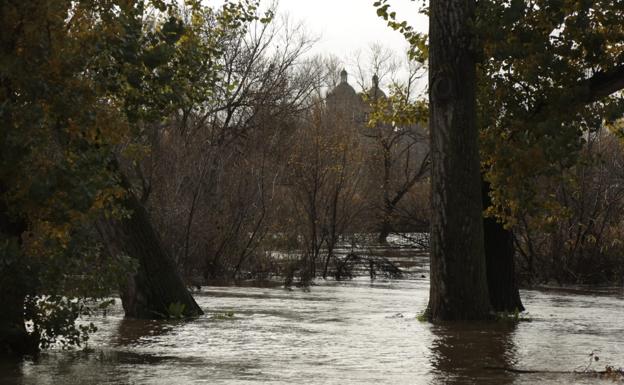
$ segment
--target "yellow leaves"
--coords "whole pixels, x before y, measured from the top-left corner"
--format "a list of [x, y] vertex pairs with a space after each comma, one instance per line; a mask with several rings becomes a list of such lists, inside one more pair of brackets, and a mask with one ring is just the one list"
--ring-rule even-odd
[[91, 207], [91, 210], [97, 211], [101, 211], [102, 210], [106, 207], [109, 202], [109, 200], [110, 196], [101, 192], [101, 193], [97, 195]]
[[69, 242], [71, 238], [70, 233], [70, 225], [66, 223], [61, 225], [55, 226], [50, 226], [48, 222], [48, 226], [45, 227], [45, 230], [47, 230], [47, 237], [56, 241], [63, 248], [67, 248]]
[[544, 223], [547, 225], [553, 225], [557, 223], [558, 219], [556, 216], [552, 215], [549, 215], [544, 218]]
[[125, 198], [127, 194], [126, 190], [118, 186], [102, 189], [94, 199], [89, 211], [94, 215], [104, 214], [105, 217], [110, 218], [118, 218], [124, 215], [124, 211], [118, 206], [118, 202]]
[[24, 237], [24, 245], [28, 253], [31, 255], [45, 256], [55, 252], [58, 247], [62, 250], [67, 249], [71, 240], [71, 226], [67, 223], [59, 224], [55, 224], [49, 221], [36, 221], [31, 224], [31, 229]]
[[99, 104], [97, 109], [95, 110], [96, 114], [95, 124], [94, 127], [88, 130], [88, 139], [91, 143], [96, 144], [104, 143], [114, 145], [126, 142], [129, 138], [130, 132], [130, 128], [129, 124], [123, 115], [121, 115], [118, 107], [110, 104]]
[[619, 138], [621, 142], [624, 142], [624, 118], [620, 118], [612, 122], [607, 122], [606, 121], [605, 126], [609, 132], [614, 134]]
[[123, 158], [132, 160], [133, 162], [137, 162], [143, 159], [148, 156], [151, 152], [151, 148], [150, 146], [138, 143], [129, 143], [123, 150]]

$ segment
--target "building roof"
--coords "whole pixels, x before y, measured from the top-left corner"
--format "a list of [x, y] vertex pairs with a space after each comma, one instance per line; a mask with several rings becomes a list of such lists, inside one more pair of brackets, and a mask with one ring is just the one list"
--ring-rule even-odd
[[372, 86], [367, 92], [368, 97], [373, 100], [387, 97], [385, 93], [380, 89], [379, 84], [379, 79], [377, 75], [375, 73], [372, 78]]
[[333, 89], [328, 93], [327, 98], [348, 99], [353, 99], [358, 96], [355, 90], [348, 82], [348, 76], [347, 71], [344, 69], [340, 72], [341, 80], [339, 84]]

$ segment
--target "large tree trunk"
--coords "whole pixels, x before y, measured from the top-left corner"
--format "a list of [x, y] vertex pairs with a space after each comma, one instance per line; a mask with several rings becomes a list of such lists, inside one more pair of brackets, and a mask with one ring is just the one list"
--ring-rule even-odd
[[25, 328], [24, 309], [24, 301], [28, 293], [27, 282], [34, 277], [27, 275], [28, 268], [18, 261], [15, 260], [11, 262], [1, 261], [0, 272], [0, 304], [2, 304], [2, 311], [0, 311], [0, 357], [5, 356], [18, 356], [26, 354], [35, 354], [38, 350], [38, 344], [37, 335], [28, 333]]
[[[138, 262], [138, 270], [132, 276], [128, 277], [127, 284], [121, 288], [121, 298], [126, 317], [148, 319], [166, 318], [172, 315], [194, 316], [204, 314], [186, 287], [173, 260], [163, 247], [160, 239], [152, 225], [147, 213], [134, 194], [130, 191], [128, 182], [122, 176], [122, 184], [128, 191], [128, 195], [123, 204], [131, 213], [130, 217], [119, 220], [112, 220], [102, 221], [98, 227], [106, 242], [110, 252], [115, 254], [122, 253], [126, 254]], [[183, 304], [182, 314], [170, 314], [171, 305], [180, 309]]]
[[[38, 352], [38, 343], [37, 336], [29, 334], [25, 327], [25, 319], [24, 302], [27, 295], [31, 293], [37, 284], [36, 277], [30, 270], [20, 253], [21, 236], [26, 229], [26, 222], [19, 220], [15, 220], [9, 216], [6, 204], [0, 199], [0, 243], [0, 282], [0, 356], [31, 354]], [[5, 190], [0, 182], [0, 197]]]
[[487, 285], [484, 249], [478, 135], [476, 124], [476, 72], [474, 54], [471, 49], [472, 37], [471, 26], [474, 20], [475, 0], [430, 0], [430, 23], [429, 88], [432, 171], [431, 275], [430, 295], [427, 313], [432, 321], [451, 320], [472, 320], [489, 318], [491, 309]]
[[[513, 242], [513, 233], [509, 230], [505, 229], [503, 225], [492, 218], [484, 218], [484, 235], [487, 279], [491, 305], [495, 311], [510, 312], [519, 311], [523, 311], [524, 307], [520, 297], [517, 280], [515, 273], [514, 258], [515, 249]], [[482, 182], [483, 205], [487, 208], [491, 205], [490, 190], [490, 184], [484, 180]]]

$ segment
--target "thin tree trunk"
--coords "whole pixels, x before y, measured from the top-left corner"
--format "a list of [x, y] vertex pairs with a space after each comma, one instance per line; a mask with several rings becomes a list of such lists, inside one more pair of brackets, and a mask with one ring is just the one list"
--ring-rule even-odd
[[[491, 305], [495, 311], [508, 312], [523, 311], [524, 307], [520, 297], [515, 269], [515, 265], [514, 256], [515, 252], [513, 235], [510, 230], [505, 229], [503, 225], [492, 218], [484, 218], [484, 237], [487, 277], [488, 287]], [[482, 182], [483, 204], [486, 208], [491, 205], [490, 190], [490, 184], [484, 180]]]
[[470, 29], [474, 20], [475, 0], [430, 0], [430, 34], [429, 79], [430, 125], [432, 164], [431, 280], [429, 304], [427, 311], [429, 318], [434, 321], [451, 320], [472, 320], [489, 318], [491, 310], [486, 277], [479, 160], [476, 120], [476, 71], [474, 55], [471, 50], [472, 34]]
[[391, 213], [392, 209], [384, 208], [384, 216], [381, 222], [378, 235], [378, 243], [385, 245], [388, 244], [387, 239], [391, 232], [392, 228], [390, 221]]
[[100, 222], [98, 229], [102, 235], [111, 253], [115, 254], [124, 253], [138, 261], [138, 269], [135, 274], [129, 277], [126, 285], [121, 288], [121, 298], [126, 317], [148, 319], [166, 318], [170, 316], [170, 305], [183, 306], [181, 313], [176, 315], [192, 316], [204, 314], [186, 287], [171, 256], [166, 252], [153, 226], [145, 209], [131, 191], [127, 180], [122, 175], [122, 186], [128, 190], [128, 194], [123, 204], [131, 213], [130, 217], [119, 220], [104, 220]]

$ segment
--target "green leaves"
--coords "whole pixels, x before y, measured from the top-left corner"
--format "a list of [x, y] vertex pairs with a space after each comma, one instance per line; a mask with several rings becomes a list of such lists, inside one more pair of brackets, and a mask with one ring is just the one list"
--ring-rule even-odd
[[496, 214], [512, 223], [521, 214], [539, 215], [544, 218], [561, 218], [565, 213], [554, 200], [541, 194], [536, 188], [537, 184], [557, 181], [582, 161], [580, 155], [586, 136], [597, 131], [605, 122], [622, 115], [624, 111], [621, 101], [612, 96], [588, 103], [588, 80], [597, 73], [613, 68], [624, 48], [623, 29], [619, 21], [624, 17], [624, 5], [605, 1], [591, 2], [568, 0], [528, 2], [517, 0], [479, 2], [478, 19], [478, 30], [483, 49], [483, 59], [480, 69], [479, 112], [482, 129], [481, 141], [482, 157], [488, 178], [494, 187]]
[[[0, 226], [0, 282], [4, 285], [19, 276], [28, 284], [26, 307], [32, 335], [40, 339], [43, 348], [59, 341], [66, 345], [81, 344], [94, 329], [88, 325], [75, 326], [76, 320], [105, 305], [94, 305], [91, 299], [109, 296], [136, 267], [136, 262], [123, 255], [111, 256], [103, 252], [95, 226], [103, 218], [120, 218], [129, 214], [119, 203], [126, 193], [110, 165], [117, 153], [122, 152], [132, 161], [145, 153], [146, 127], [156, 126], [190, 104], [207, 100], [218, 75], [216, 64], [224, 53], [220, 46], [227, 38], [245, 32], [251, 20], [270, 21], [272, 14], [259, 12], [259, 1], [229, 1], [219, 10], [203, 5], [201, 1], [188, 0], [184, 2], [155, 0], [90, 2], [25, 0], [0, 5], [0, 119], [3, 123], [0, 141], [0, 216], [22, 220], [26, 227], [17, 234], [9, 234]], [[173, 303], [169, 311], [175, 315], [185, 311]]]
[[365, 100], [370, 104], [370, 109], [368, 127], [374, 127], [378, 125], [389, 125], [393, 127], [408, 127], [417, 124], [424, 126], [427, 125], [429, 114], [428, 104], [423, 100], [411, 101], [405, 87], [396, 85], [391, 88], [389, 98], [381, 98], [374, 100]]
[[169, 61], [175, 52], [173, 48], [169, 45], [164, 43], [162, 43], [155, 46], [151, 47], [144, 51], [142, 56], [142, 60], [146, 67], [150, 70], [154, 69], [169, 62]]
[[184, 312], [186, 308], [186, 305], [181, 303], [170, 303], [167, 309], [167, 313], [168, 318], [179, 319], [186, 317]]
[[387, 0], [383, 0], [381, 1], [377, 1], [372, 5], [378, 9], [376, 11], [378, 16], [383, 18], [384, 20], [388, 20], [389, 18], [394, 19], [397, 13], [393, 12], [389, 13], [388, 15], [388, 10], [390, 6], [391, 5], [387, 4]]
[[[427, 36], [424, 34], [416, 32], [405, 20], [399, 22], [395, 19], [397, 15], [395, 11], [390, 11], [390, 6], [387, 0], [379, 0], [372, 3], [376, 10], [377, 15], [385, 20], [390, 28], [399, 32], [403, 35], [410, 46], [408, 53], [411, 59], [421, 63], [425, 63], [428, 57], [428, 51]], [[419, 13], [427, 14], [427, 9], [424, 1]]]

